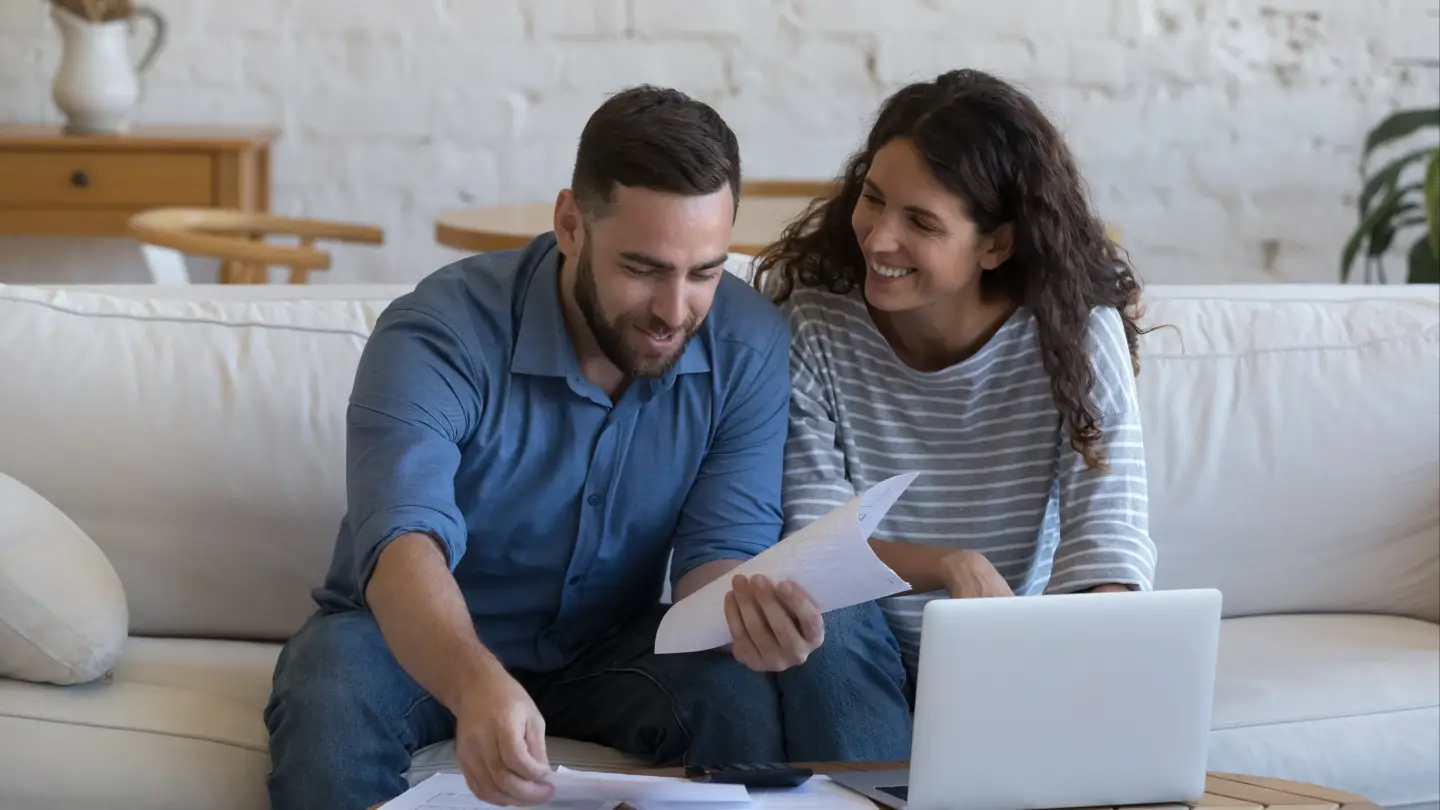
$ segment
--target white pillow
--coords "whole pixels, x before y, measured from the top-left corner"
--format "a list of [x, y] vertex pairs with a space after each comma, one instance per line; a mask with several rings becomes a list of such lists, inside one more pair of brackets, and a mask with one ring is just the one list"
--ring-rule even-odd
[[63, 685], [86, 683], [106, 674], [120, 661], [128, 635], [128, 607], [120, 579], [101, 550], [76, 524], [44, 498], [12, 478], [0, 473], [0, 677]]

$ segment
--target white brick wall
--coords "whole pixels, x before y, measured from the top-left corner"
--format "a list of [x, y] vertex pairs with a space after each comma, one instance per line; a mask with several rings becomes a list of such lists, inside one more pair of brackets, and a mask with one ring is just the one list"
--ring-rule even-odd
[[[1068, 132], [1104, 215], [1119, 227], [1144, 277], [1155, 282], [1331, 280], [1352, 218], [1356, 154], [1366, 128], [1395, 106], [1435, 102], [1438, 72], [1440, 0], [1015, 0], [998, 3], [919, 0], [151, 0], [172, 22], [171, 44], [158, 60], [140, 116], [141, 121], [277, 124], [284, 130], [275, 165], [276, 209], [286, 213], [371, 221], [387, 227], [385, 248], [343, 251], [329, 280], [411, 280], [460, 255], [433, 244], [433, 220], [442, 210], [501, 201], [549, 201], [568, 176], [579, 127], [604, 94], [640, 80], [676, 85], [716, 105], [738, 131], [749, 176], [830, 176], [860, 139], [877, 104], [898, 82], [957, 66], [985, 67], [1027, 85]], [[60, 52], [42, 0], [0, 0], [0, 121], [58, 121], [48, 90]], [[138, 277], [138, 256], [127, 244], [0, 238], [0, 280], [125, 280]]]

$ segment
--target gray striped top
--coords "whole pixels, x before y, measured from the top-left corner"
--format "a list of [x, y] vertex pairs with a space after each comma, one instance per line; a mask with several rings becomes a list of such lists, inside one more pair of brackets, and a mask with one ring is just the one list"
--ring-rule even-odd
[[[1106, 582], [1151, 588], [1157, 553], [1148, 533], [1146, 472], [1136, 391], [1120, 316], [1111, 308], [1092, 314], [1086, 340], [1097, 376], [1094, 394], [1101, 415], [1102, 446], [1110, 469], [1086, 471], [1084, 459], [1070, 447], [1068, 429], [1055, 405], [1040, 354], [1034, 317], [1021, 307], [975, 355], [937, 372], [919, 372], [900, 361], [872, 321], [860, 290], [843, 295], [798, 287], [783, 305], [792, 326], [790, 431], [786, 448], [784, 507], [787, 534], [851, 499], [854, 494], [898, 473], [921, 472], [877, 527], [876, 539], [969, 548], [987, 556], [1018, 596], [1080, 591]], [[924, 603], [944, 592], [891, 597], [880, 602], [913, 676], [919, 652], [921, 613]]]

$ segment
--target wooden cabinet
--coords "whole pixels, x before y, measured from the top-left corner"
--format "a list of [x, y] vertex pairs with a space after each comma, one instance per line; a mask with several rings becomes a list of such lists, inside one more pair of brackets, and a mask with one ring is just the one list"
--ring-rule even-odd
[[56, 127], [0, 124], [0, 234], [51, 234], [85, 236], [124, 236], [127, 219], [141, 209], [175, 205], [229, 208], [264, 213], [270, 210], [270, 148], [278, 133], [272, 130], [181, 127], [144, 127], [119, 136], [65, 135]]

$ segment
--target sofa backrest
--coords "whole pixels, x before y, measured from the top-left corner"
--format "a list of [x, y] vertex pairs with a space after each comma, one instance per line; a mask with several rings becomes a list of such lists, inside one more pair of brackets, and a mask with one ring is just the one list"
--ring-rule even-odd
[[[288, 637], [314, 608], [308, 594], [325, 573], [343, 506], [344, 406], [364, 341], [382, 309], [408, 286], [315, 286], [0, 288], [0, 470], [32, 487], [73, 518], [104, 550], [125, 584], [134, 633], [273, 639]], [[1151, 288], [1149, 321], [1175, 325], [1145, 336], [1140, 383], [1149, 465], [1152, 529], [1160, 549], [1159, 587], [1214, 586], [1225, 590], [1227, 613], [1350, 609], [1436, 616], [1440, 575], [1440, 360], [1435, 289], [1257, 287]]]
[[1436, 287], [1293, 285], [1153, 288], [1144, 326], [1169, 325], [1143, 336], [1139, 388], [1148, 471], [1152, 534], [1158, 546], [1157, 588], [1216, 586], [1224, 591], [1226, 615], [1325, 611], [1390, 613], [1440, 620], [1440, 291]]

